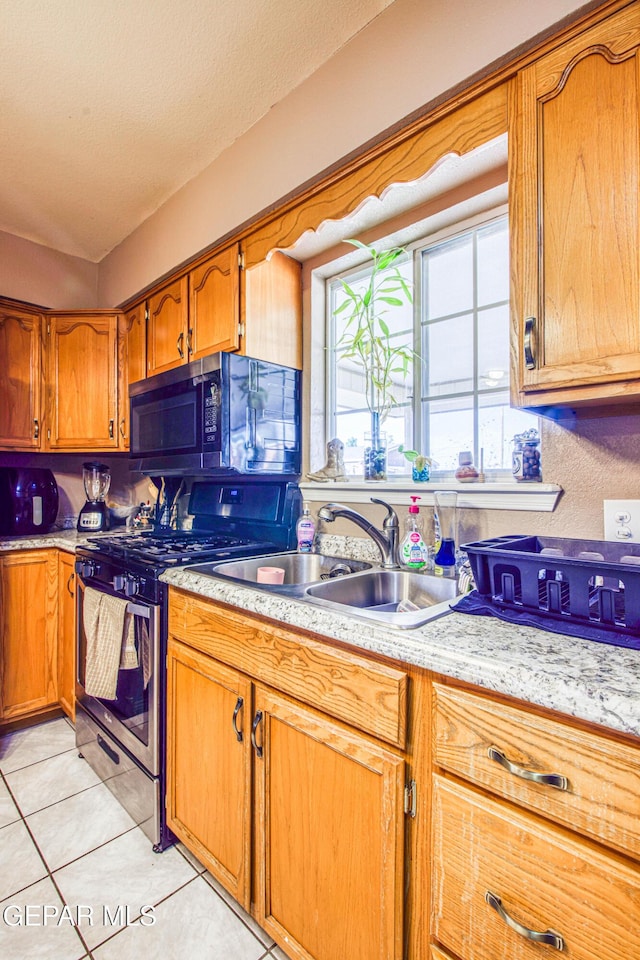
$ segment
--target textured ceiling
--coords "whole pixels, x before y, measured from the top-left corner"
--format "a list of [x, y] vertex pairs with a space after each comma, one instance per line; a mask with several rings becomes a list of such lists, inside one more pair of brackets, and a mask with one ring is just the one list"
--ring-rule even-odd
[[318, 67], [393, 0], [50, 0], [1, 0], [0, 11], [0, 230], [97, 262]]

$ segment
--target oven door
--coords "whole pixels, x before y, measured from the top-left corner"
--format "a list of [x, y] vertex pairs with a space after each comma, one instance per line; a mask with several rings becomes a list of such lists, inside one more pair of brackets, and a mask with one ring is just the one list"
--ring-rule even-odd
[[[160, 740], [161, 652], [161, 607], [134, 597], [128, 602], [127, 611], [133, 618], [135, 643], [138, 654], [138, 667], [119, 668], [115, 699], [104, 699], [87, 695], [85, 688], [87, 641], [83, 615], [86, 585], [79, 576], [77, 595], [77, 679], [76, 694], [84, 709], [94, 719], [154, 777], [160, 774]], [[89, 583], [92, 588], [111, 595], [116, 593]]]

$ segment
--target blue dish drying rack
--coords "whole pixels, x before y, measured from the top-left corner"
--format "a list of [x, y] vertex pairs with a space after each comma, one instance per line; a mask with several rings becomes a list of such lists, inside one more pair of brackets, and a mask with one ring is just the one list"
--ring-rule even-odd
[[478, 593], [490, 604], [503, 610], [528, 611], [542, 618], [579, 624], [640, 637], [640, 544], [577, 539], [513, 535], [465, 544], [461, 547], [468, 553]]

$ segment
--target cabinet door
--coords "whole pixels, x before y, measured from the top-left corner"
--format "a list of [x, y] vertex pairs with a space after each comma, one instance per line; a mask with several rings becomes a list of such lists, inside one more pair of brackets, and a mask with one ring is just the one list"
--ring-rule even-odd
[[146, 305], [143, 301], [120, 317], [118, 335], [119, 379], [118, 441], [121, 449], [129, 450], [129, 400], [128, 389], [130, 384], [146, 377]]
[[610, 399], [640, 390], [640, 285], [639, 280], [640, 180], [640, 5], [633, 4], [534, 63], [518, 75], [511, 107], [510, 172], [515, 325], [517, 402], [526, 405], [578, 400]]
[[249, 730], [251, 699], [251, 683], [243, 675], [171, 639], [168, 648], [167, 737], [167, 818], [169, 826], [232, 895], [248, 910], [250, 902], [250, 843], [251, 815], [250, 811], [251, 761]]
[[188, 309], [187, 278], [183, 276], [148, 299], [148, 309], [147, 372], [149, 376], [171, 369], [187, 362], [188, 348], [187, 340], [188, 326]]
[[40, 316], [5, 305], [0, 304], [0, 448], [40, 450], [42, 430], [41, 409], [41, 390], [42, 372], [41, 365], [42, 349], [41, 345], [42, 321]]
[[71, 720], [75, 720], [75, 664], [76, 660], [75, 629], [75, 580], [74, 555], [58, 550], [58, 623], [57, 668], [58, 701]]
[[239, 345], [239, 245], [235, 244], [214, 256], [189, 274], [189, 322], [188, 333], [189, 359], [196, 359], [218, 351], [236, 351]]
[[298, 369], [302, 369], [302, 300], [301, 263], [276, 250], [270, 258], [243, 272], [244, 295], [243, 300], [245, 336], [242, 350], [246, 355], [267, 361], [286, 365]]
[[47, 369], [48, 391], [48, 447], [54, 450], [99, 450], [118, 449], [117, 426], [117, 314], [55, 314], [48, 318], [48, 352]]
[[33, 550], [8, 554], [0, 558], [0, 621], [2, 648], [1, 653], [0, 716], [6, 720], [33, 713], [57, 703], [56, 665], [57, 617], [57, 550]]
[[403, 806], [404, 760], [368, 738], [331, 722], [328, 718], [264, 688], [257, 688], [254, 720], [252, 730], [255, 752], [256, 805], [257, 919], [292, 958], [314, 960], [400, 960], [402, 954], [403, 847], [404, 839]]

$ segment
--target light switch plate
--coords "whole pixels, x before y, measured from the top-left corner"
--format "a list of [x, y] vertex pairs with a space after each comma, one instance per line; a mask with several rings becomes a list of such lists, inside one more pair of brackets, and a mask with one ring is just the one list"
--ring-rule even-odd
[[640, 500], [603, 500], [604, 512], [604, 539], [609, 541], [633, 543], [640, 543]]

